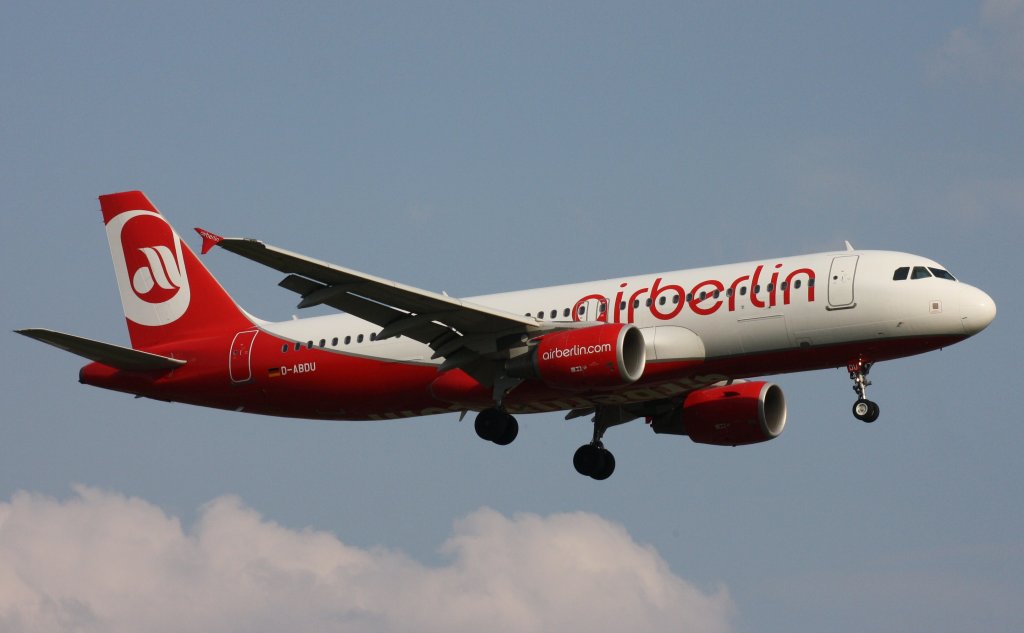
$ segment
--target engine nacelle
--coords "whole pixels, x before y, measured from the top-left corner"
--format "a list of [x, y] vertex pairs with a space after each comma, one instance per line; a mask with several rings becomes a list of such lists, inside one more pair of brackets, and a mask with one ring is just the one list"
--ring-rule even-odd
[[549, 334], [544, 336], [525, 354], [509, 360], [506, 368], [510, 377], [538, 379], [553, 387], [571, 390], [604, 389], [627, 385], [639, 379], [643, 373], [646, 361], [646, 348], [643, 335], [638, 328], [630, 324], [604, 324]]
[[688, 435], [693, 442], [715, 445], [733, 446], [757, 443], [773, 439], [779, 436], [785, 427], [787, 411], [784, 395], [780, 387], [768, 382], [742, 382], [723, 386], [700, 389], [688, 394], [682, 406], [668, 414], [651, 420], [654, 432]]

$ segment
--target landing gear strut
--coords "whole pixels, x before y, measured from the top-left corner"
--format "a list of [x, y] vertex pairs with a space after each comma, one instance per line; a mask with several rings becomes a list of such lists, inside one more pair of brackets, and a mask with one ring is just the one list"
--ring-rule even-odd
[[574, 455], [573, 462], [575, 468], [581, 475], [588, 476], [596, 480], [604, 480], [611, 476], [615, 468], [615, 459], [613, 454], [603, 446], [601, 439], [607, 427], [599, 424], [595, 418], [593, 438], [591, 442], [580, 447]]
[[517, 420], [502, 408], [494, 407], [482, 410], [475, 419], [475, 429], [479, 437], [502, 446], [507, 445], [516, 439], [519, 429]]
[[852, 408], [854, 417], [866, 423], [874, 422], [879, 417], [880, 411], [879, 406], [874, 402], [867, 399], [867, 387], [873, 383], [867, 378], [873, 363], [859, 360], [847, 364], [850, 377], [854, 382], [853, 388], [858, 397]]

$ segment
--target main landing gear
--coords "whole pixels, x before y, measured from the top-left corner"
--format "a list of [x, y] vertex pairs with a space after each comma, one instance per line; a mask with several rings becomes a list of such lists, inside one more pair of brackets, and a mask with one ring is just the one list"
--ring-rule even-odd
[[866, 423], [874, 422], [879, 417], [880, 411], [879, 406], [874, 402], [867, 399], [867, 386], [872, 384], [867, 377], [873, 363], [859, 360], [847, 364], [850, 377], [854, 382], [853, 388], [858, 397], [852, 408], [854, 417]]
[[593, 438], [591, 442], [580, 447], [574, 454], [573, 463], [575, 468], [580, 475], [588, 476], [596, 480], [604, 480], [611, 476], [615, 468], [615, 459], [613, 454], [605, 448], [601, 440], [607, 427], [599, 424], [595, 418]]
[[502, 446], [507, 445], [516, 439], [519, 429], [517, 420], [502, 408], [492, 407], [479, 412], [475, 421], [475, 430], [480, 438]]

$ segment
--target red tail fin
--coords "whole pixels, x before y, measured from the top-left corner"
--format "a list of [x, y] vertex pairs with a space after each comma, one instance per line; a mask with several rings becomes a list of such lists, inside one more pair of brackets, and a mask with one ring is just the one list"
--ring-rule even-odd
[[142, 192], [130, 191], [100, 196], [101, 208], [132, 346], [138, 350], [183, 339], [198, 338], [225, 331], [238, 331], [252, 326], [251, 320], [234, 302]]

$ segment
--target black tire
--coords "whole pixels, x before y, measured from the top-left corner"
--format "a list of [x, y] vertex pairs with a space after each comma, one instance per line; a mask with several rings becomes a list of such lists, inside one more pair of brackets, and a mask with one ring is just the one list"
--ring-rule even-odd
[[482, 410], [477, 415], [474, 426], [477, 434], [482, 440], [493, 441], [493, 438], [498, 431], [502, 430], [501, 426], [501, 412], [493, 408]]
[[519, 432], [519, 426], [517, 420], [511, 415], [506, 413], [502, 416], [500, 433], [496, 433], [492, 441], [496, 444], [503, 446], [510, 444], [515, 440]]
[[857, 400], [853, 406], [852, 411], [855, 418], [864, 422], [869, 423], [874, 422], [879, 417], [880, 409], [878, 405], [872, 401], [863, 398]]
[[616, 463], [614, 456], [609, 450], [601, 448], [603, 449], [599, 449], [599, 455], [601, 459], [600, 467], [597, 471], [590, 475], [594, 480], [602, 481], [610, 477], [614, 472]]
[[595, 472], [600, 463], [599, 449], [595, 446], [591, 444], [585, 444], [577, 449], [573, 458], [573, 463], [576, 470], [581, 475], [590, 477]]
[[880, 412], [880, 407], [875, 403], [873, 401], [869, 401], [870, 406], [870, 410], [867, 416], [865, 417], [864, 422], [871, 423], [878, 419]]

